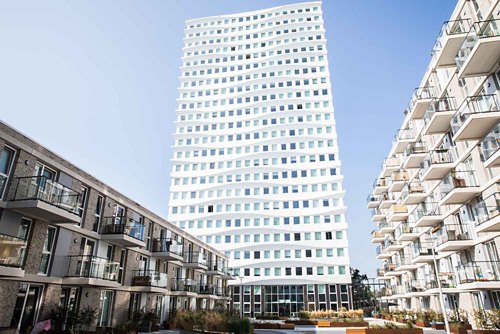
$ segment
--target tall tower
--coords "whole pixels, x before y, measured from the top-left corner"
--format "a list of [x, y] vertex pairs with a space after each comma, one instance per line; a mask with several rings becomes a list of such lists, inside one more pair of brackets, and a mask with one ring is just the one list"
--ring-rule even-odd
[[303, 309], [334, 309], [351, 306], [349, 287], [350, 280], [347, 229], [343, 196], [341, 162], [339, 158], [321, 2], [307, 2], [244, 13], [195, 19], [186, 22], [177, 114], [169, 212], [169, 220], [228, 255], [237, 279], [233, 281], [233, 306], [238, 309], [243, 302], [243, 312], [250, 316], [261, 313], [288, 315]]

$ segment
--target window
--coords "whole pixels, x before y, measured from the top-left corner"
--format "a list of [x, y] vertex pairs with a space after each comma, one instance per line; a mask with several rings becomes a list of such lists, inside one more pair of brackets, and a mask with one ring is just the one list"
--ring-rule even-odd
[[332, 232], [325, 232], [326, 236], [326, 240], [331, 240], [332, 238]]
[[55, 239], [56, 233], [56, 228], [49, 225], [46, 235], [42, 252], [41, 261], [40, 261], [38, 273], [43, 275], [47, 275], [49, 270], [49, 266], [54, 246]]
[[2, 198], [5, 187], [6, 184], [12, 168], [15, 152], [15, 151], [7, 147], [4, 147], [2, 151], [0, 153], [0, 198]]
[[93, 231], [98, 233], [100, 224], [102, 214], [103, 206], [103, 200], [104, 202], [103, 196], [99, 195], [98, 195], [96, 203], [95, 212], [94, 214], [95, 216], [93, 227]]

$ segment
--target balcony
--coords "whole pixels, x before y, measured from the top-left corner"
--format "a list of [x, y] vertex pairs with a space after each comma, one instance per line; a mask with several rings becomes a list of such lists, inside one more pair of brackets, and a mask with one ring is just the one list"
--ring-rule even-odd
[[206, 274], [208, 275], [223, 276], [225, 272], [226, 269], [225, 264], [223, 261], [209, 261], [207, 264], [207, 270]]
[[380, 280], [389, 279], [391, 278], [389, 277], [385, 277], [385, 270], [382, 268], [378, 268], [376, 271], [376, 279]]
[[192, 279], [183, 279], [175, 278], [171, 281], [171, 285], [170, 289], [173, 295], [196, 295], [199, 291], [199, 287], [198, 282]]
[[372, 221], [374, 222], [383, 220], [385, 217], [386, 213], [380, 209], [376, 208], [374, 209], [372, 209]]
[[430, 151], [426, 156], [423, 161], [421, 167], [421, 178], [423, 181], [434, 180], [440, 180], [453, 169], [455, 164], [454, 162], [457, 154], [455, 149], [448, 148], [439, 149]]
[[406, 181], [407, 182], [409, 178], [407, 171], [397, 171], [392, 173], [389, 183], [389, 192], [393, 192], [393, 193], [401, 191]]
[[374, 187], [373, 195], [379, 195], [387, 191], [389, 186], [388, 185], [385, 178], [380, 178], [376, 180], [373, 187]]
[[500, 55], [500, 20], [492, 20], [478, 22], [473, 24], [471, 29], [467, 35], [458, 52], [456, 57], [456, 61], [458, 72], [458, 77], [461, 78], [471, 76], [475, 76], [488, 75], [494, 68]]
[[111, 261], [105, 258], [89, 255], [77, 255], [75, 256], [67, 256], [66, 260], [67, 262], [67, 270], [64, 281], [65, 284], [80, 285], [86, 286], [84, 285], [103, 287], [117, 287], [121, 285], [117, 281], [118, 279], [119, 263]]
[[384, 241], [385, 239], [385, 234], [380, 232], [381, 231], [375, 230], [371, 233], [372, 240], [370, 241], [373, 243], [380, 243]]
[[441, 212], [440, 205], [436, 202], [423, 202], [414, 209], [411, 215], [409, 221], [413, 222], [414, 226], [418, 228], [429, 227], [433, 226], [444, 219], [444, 217]]
[[207, 264], [206, 255], [202, 253], [198, 252], [187, 252], [185, 253], [184, 262], [184, 267], [187, 268], [201, 270], [206, 270], [208, 269]]
[[424, 116], [425, 126], [423, 131], [423, 135], [443, 134], [449, 131], [451, 125], [451, 121], [457, 110], [456, 103], [455, 99], [451, 97], [445, 97], [447, 98], [436, 99], [430, 104]]
[[396, 271], [400, 272], [409, 271], [416, 269], [422, 265], [414, 262], [412, 262], [412, 259], [408, 256], [398, 256], [395, 261], [396, 265]]
[[379, 196], [369, 195], [367, 198], [367, 208], [377, 208], [379, 205], [381, 201], [381, 196]]
[[462, 204], [467, 202], [476, 196], [480, 194], [481, 190], [477, 181], [474, 171], [453, 171], [445, 177], [439, 185], [439, 190], [441, 194], [441, 199], [438, 205], [443, 205]]
[[7, 204], [7, 208], [9, 208], [24, 215], [52, 223], [79, 223], [81, 220], [78, 209], [79, 193], [55, 181], [43, 176], [35, 177], [21, 177], [17, 178], [13, 181], [14, 193]]
[[405, 184], [403, 188], [401, 197], [402, 199], [402, 204], [407, 205], [412, 205], [417, 204], [423, 201], [427, 197], [426, 192], [423, 185], [423, 182], [416, 180], [418, 181], [413, 181]]
[[384, 219], [378, 223], [379, 231], [380, 233], [385, 234], [393, 232], [395, 229], [395, 228], [394, 224], [388, 222]]
[[452, 119], [451, 123], [453, 134], [453, 141], [478, 140], [482, 138], [496, 126], [500, 117], [500, 102], [496, 94], [491, 95], [481, 95], [469, 97], [467, 98]]
[[182, 243], [170, 238], [165, 238], [161, 239], [159, 238], [153, 240], [153, 252], [155, 257], [164, 259], [168, 261], [183, 261], [183, 245]]
[[456, 62], [455, 58], [467, 35], [471, 27], [470, 21], [467, 19], [446, 21], [442, 27], [432, 51], [432, 57], [435, 62], [437, 68], [456, 66]]
[[402, 161], [401, 156], [394, 156], [387, 158], [384, 160], [383, 167], [384, 174], [383, 176], [387, 177], [391, 175], [394, 172], [400, 170]]
[[391, 252], [399, 251], [405, 247], [404, 244], [395, 240], [387, 239], [385, 242], [385, 247], [386, 251]]
[[481, 160], [483, 161], [486, 168], [499, 167], [500, 165], [500, 124], [497, 124], [494, 129], [487, 134], [480, 142], [480, 150]]
[[226, 295], [224, 292], [223, 288], [218, 286], [205, 284], [201, 284], [199, 288], [199, 294], [205, 295], [209, 295], [213, 296], [222, 297]]
[[500, 193], [496, 192], [486, 198], [478, 204], [472, 208], [476, 221], [476, 232], [480, 233], [483, 232], [500, 232]]
[[414, 91], [410, 100], [408, 109], [410, 117], [410, 119], [422, 119], [426, 111], [434, 96], [435, 96], [434, 87], [417, 87]]
[[152, 292], [162, 292], [162, 290], [167, 288], [168, 284], [167, 275], [166, 273], [162, 273], [152, 270], [133, 270], [132, 273], [132, 286], [139, 287], [144, 287], [139, 291]]
[[392, 256], [392, 252], [388, 252], [384, 247], [384, 246], [381, 245], [376, 247], [376, 258], [378, 259], [382, 259], [391, 258]]
[[384, 193], [382, 196], [382, 200], [379, 206], [380, 209], [387, 209], [391, 207], [392, 205], [396, 203], [396, 196], [394, 193], [388, 192], [389, 193]]
[[395, 136], [394, 141], [394, 150], [395, 154], [398, 154], [403, 153], [407, 146], [415, 141], [417, 137], [415, 129], [411, 128], [407, 128], [405, 129], [399, 129]]
[[480, 289], [498, 289], [500, 278], [500, 262], [496, 261], [471, 261], [473, 262], [462, 264], [457, 267], [457, 274], [458, 282], [461, 286], [461, 288]]
[[115, 217], [104, 217], [101, 227], [101, 239], [105, 241], [125, 247], [145, 247], [144, 236], [144, 225], [130, 218], [119, 216]]
[[411, 248], [412, 252], [412, 256], [411, 260], [413, 263], [417, 263], [421, 264], [425, 263], [429, 263], [433, 261], [432, 248], [430, 248], [434, 246], [427, 244], [414, 243]]
[[390, 222], [394, 222], [401, 221], [405, 220], [408, 216], [408, 209], [406, 205], [394, 204], [396, 205], [392, 205], [388, 212], [387, 219]]
[[458, 251], [470, 247], [474, 245], [473, 234], [469, 226], [470, 225], [456, 224], [451, 224], [449, 225], [444, 225], [440, 227], [437, 227], [432, 230], [433, 235], [436, 239], [436, 251], [441, 252], [445, 252]]
[[0, 276], [17, 277], [23, 277], [24, 273], [23, 264], [25, 251], [27, 244], [26, 240], [16, 237], [4, 234], [0, 234]]
[[409, 145], [404, 152], [404, 156], [403, 169], [420, 168], [422, 162], [428, 152], [426, 146], [421, 142], [417, 142], [417, 143]]
[[399, 224], [395, 231], [395, 236], [396, 240], [400, 242], [405, 241], [412, 241], [419, 237], [420, 233], [419, 234], [420, 230], [417, 228], [412, 226], [406, 222], [402, 222], [404, 223]]
[[422, 279], [412, 279], [411, 281], [406, 283], [406, 290], [414, 296], [421, 296], [426, 295], [426, 292], [429, 288], [429, 283], [426, 281]]
[[402, 275], [404, 272], [397, 271], [396, 269], [397, 267], [395, 263], [391, 263], [389, 262], [384, 264], [384, 276], [387, 277], [393, 277]]

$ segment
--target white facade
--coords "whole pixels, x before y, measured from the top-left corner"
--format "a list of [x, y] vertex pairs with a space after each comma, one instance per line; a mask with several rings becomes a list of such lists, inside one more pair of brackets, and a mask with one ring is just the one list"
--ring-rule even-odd
[[[337, 144], [324, 28], [320, 1], [283, 6], [252, 12], [190, 20], [186, 24], [180, 82], [168, 220], [228, 255], [236, 276], [242, 276], [242, 282], [235, 280], [233, 284], [256, 285], [314, 285], [319, 292], [329, 284], [350, 283], [348, 245], [346, 231], [343, 179]], [[341, 303], [336, 297], [328, 298], [314, 307], [330, 308], [330, 303]]]
[[[372, 241], [379, 244], [376, 257], [382, 260], [385, 266], [378, 271], [378, 277], [387, 281], [386, 299], [396, 301], [399, 308], [410, 309], [441, 309], [438, 294], [440, 284], [444, 292], [444, 301], [447, 312], [457, 308], [466, 309], [471, 321], [474, 310], [500, 308], [500, 261], [498, 250], [500, 243], [500, 124], [500, 67], [500, 2], [496, 0], [459, 0], [449, 22], [445, 22], [433, 49], [431, 61], [419, 87], [415, 91], [406, 110], [401, 129], [397, 131], [393, 146], [374, 185], [373, 193], [368, 200], [368, 207], [373, 209], [373, 221], [379, 226], [372, 234]], [[437, 260], [437, 271], [433, 263], [433, 252]]]

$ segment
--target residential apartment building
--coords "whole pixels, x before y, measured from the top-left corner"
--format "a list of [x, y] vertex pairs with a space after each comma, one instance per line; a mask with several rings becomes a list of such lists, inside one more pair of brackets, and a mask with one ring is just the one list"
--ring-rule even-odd
[[233, 292], [232, 305], [248, 317], [263, 313], [287, 316], [302, 310], [334, 309], [351, 306], [349, 260], [341, 164], [338, 153], [325, 34], [320, 1], [289, 5], [252, 12], [195, 19], [186, 22], [179, 92], [168, 218], [173, 223], [226, 254], [238, 280], [231, 281]]
[[500, 36], [500, 1], [486, 0], [459, 0], [449, 21], [444, 22], [433, 49], [430, 63], [418, 88], [413, 92], [400, 129], [396, 133], [392, 147], [374, 184], [373, 192], [368, 199], [368, 207], [373, 209], [373, 221], [379, 226], [372, 234], [372, 242], [378, 243], [377, 256], [383, 263], [377, 274], [378, 278], [386, 281], [387, 286], [385, 299], [395, 302], [398, 308], [440, 310], [439, 285], [444, 293], [444, 303], [447, 310], [459, 308], [467, 310], [470, 318], [474, 309], [500, 308], [500, 266], [498, 249], [500, 240], [500, 189], [499, 184], [500, 168], [500, 95]]
[[38, 321], [49, 318], [52, 309], [62, 305], [74, 309], [90, 306], [98, 311], [98, 318], [93, 327], [114, 326], [127, 320], [132, 313], [141, 309], [156, 312], [160, 323], [166, 320], [176, 309], [205, 309], [214, 307], [216, 303], [227, 304], [227, 257], [126, 197], [4, 123], [0, 123], [0, 310], [0, 328], [17, 328], [24, 332]]

